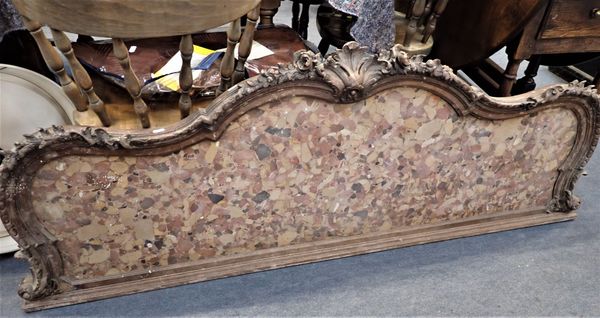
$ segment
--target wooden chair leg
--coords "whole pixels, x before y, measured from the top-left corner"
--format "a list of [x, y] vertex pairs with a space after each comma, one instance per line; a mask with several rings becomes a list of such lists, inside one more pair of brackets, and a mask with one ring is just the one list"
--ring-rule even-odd
[[502, 82], [500, 86], [499, 93], [500, 96], [511, 96], [511, 92], [514, 84], [516, 80], [518, 70], [520, 65], [522, 61], [521, 59], [515, 59], [509, 58], [509, 61], [503, 76]]
[[240, 41], [238, 52], [238, 59], [233, 76], [232, 80], [232, 84], [236, 84], [241, 81], [245, 79], [245, 64], [250, 54], [254, 38], [254, 35], [259, 16], [259, 7], [257, 7], [247, 14], [247, 23]]
[[64, 64], [58, 52], [54, 48], [44, 34], [39, 23], [25, 18], [23, 18], [25, 25], [33, 37], [37, 44], [44, 60], [53, 73], [56, 75], [63, 90], [68, 97], [74, 104], [78, 111], [86, 111], [88, 107], [87, 103], [81, 92], [80, 88], [67, 73], [65, 69]]
[[227, 32], [227, 49], [222, 60], [221, 65], [221, 82], [217, 94], [219, 94], [225, 91], [231, 87], [232, 81], [232, 76], [234, 71], [235, 63], [234, 51], [236, 46], [239, 42], [241, 36], [241, 32], [240, 19], [236, 19], [236, 20], [230, 23], [230, 26]]
[[449, 0], [438, 0], [435, 6], [433, 13], [429, 17], [426, 23], [423, 35], [422, 43], [427, 43], [427, 42], [435, 30], [438, 20], [445, 9]]
[[193, 76], [191, 66], [191, 61], [193, 54], [193, 41], [191, 35], [183, 35], [180, 42], [180, 49], [182, 61], [182, 65], [179, 78], [179, 84], [181, 91], [180, 99], [179, 100], [180, 116], [182, 119], [188, 116], [192, 107], [192, 103], [190, 95], [190, 91], [193, 83]]
[[[406, 19], [410, 19], [412, 17], [412, 13], [414, 6], [416, 2], [416, 0], [410, 0], [408, 6], [406, 14]], [[402, 11], [397, 7], [396, 7], [396, 11]]]
[[85, 94], [89, 105], [99, 118], [102, 124], [107, 127], [111, 125], [111, 121], [108, 114], [104, 103], [95, 92], [90, 76], [77, 59], [74, 54], [70, 39], [66, 35], [64, 32], [55, 29], [51, 29], [54, 41], [56, 46], [66, 58], [71, 67], [74, 80]]
[[134, 110], [138, 116], [141, 122], [143, 128], [150, 128], [149, 112], [148, 107], [141, 97], [141, 84], [138, 78], [132, 69], [127, 46], [122, 39], [113, 38], [113, 54], [118, 60], [124, 72], [125, 85], [129, 94], [132, 97]]
[[260, 12], [260, 21], [259, 25], [263, 27], [274, 27], [273, 16], [277, 13], [278, 9], [261, 9]]
[[419, 27], [425, 25], [429, 16], [432, 10], [433, 2], [433, 0], [427, 0], [426, 3], [423, 13], [422, 13], [420, 18], [418, 24]]
[[424, 11], [426, 3], [426, 0], [417, 0], [414, 5], [411, 11], [409, 22], [406, 30], [405, 37], [403, 41], [403, 46], [406, 48], [410, 47], [410, 45], [417, 31], [419, 20]]

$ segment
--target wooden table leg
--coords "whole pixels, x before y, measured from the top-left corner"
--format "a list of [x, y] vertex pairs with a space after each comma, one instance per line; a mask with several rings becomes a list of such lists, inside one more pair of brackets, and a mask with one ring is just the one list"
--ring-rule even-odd
[[298, 28], [299, 28], [298, 32], [302, 38], [306, 40], [308, 35], [309, 13], [310, 15], [310, 4], [308, 3], [303, 3], [302, 6], [302, 11], [300, 17], [299, 24]]
[[540, 65], [541, 59], [541, 55], [536, 55], [529, 58], [529, 63], [525, 71], [525, 76], [517, 81], [512, 90], [512, 94], [519, 94], [523, 93], [528, 92], [535, 89], [536, 87], [535, 77], [537, 76]]
[[318, 45], [318, 49], [322, 56], [325, 56], [328, 50], [329, 50], [330, 44], [327, 40], [323, 38], [319, 43]]
[[273, 19], [279, 9], [281, 0], [262, 0], [260, 7], [260, 18], [259, 25], [265, 27], [274, 27]]
[[511, 96], [512, 88], [516, 80], [518, 70], [520, 65], [523, 60], [519, 59], [514, 59], [510, 58], [507, 66], [505, 71], [503, 75], [503, 79], [499, 91], [499, 96]]
[[299, 24], [300, 6], [300, 2], [297, 0], [292, 2], [292, 23], [291, 27], [297, 32], [299, 32]]

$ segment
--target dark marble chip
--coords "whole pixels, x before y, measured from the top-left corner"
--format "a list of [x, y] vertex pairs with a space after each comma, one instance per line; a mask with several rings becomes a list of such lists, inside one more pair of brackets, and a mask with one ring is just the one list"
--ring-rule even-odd
[[152, 198], [144, 198], [141, 202], [140, 204], [142, 209], [147, 209], [153, 206], [155, 202]]
[[352, 190], [358, 193], [362, 193], [364, 190], [363, 186], [361, 185], [363, 184], [358, 183], [354, 183], [352, 186]]
[[165, 164], [167, 163], [161, 162], [163, 163], [154, 164], [153, 167], [159, 171], [161, 172], [165, 172], [169, 170], [169, 167]]
[[368, 213], [368, 211], [366, 210], [360, 210], [362, 211], [358, 211], [354, 213], [354, 216], [360, 217], [362, 218], [367, 217]]
[[209, 193], [208, 196], [212, 203], [216, 204], [224, 199], [224, 196], [219, 194]]
[[289, 128], [282, 128], [268, 127], [266, 130], [267, 133], [278, 136], [283, 137], [290, 137], [291, 135], [291, 129]]
[[256, 153], [260, 161], [270, 156], [272, 152], [270, 148], [267, 146], [263, 144], [259, 144], [256, 149]]
[[264, 191], [261, 192], [254, 196], [252, 200], [257, 203], [260, 203], [266, 200], [270, 197], [270, 194], [268, 192]]

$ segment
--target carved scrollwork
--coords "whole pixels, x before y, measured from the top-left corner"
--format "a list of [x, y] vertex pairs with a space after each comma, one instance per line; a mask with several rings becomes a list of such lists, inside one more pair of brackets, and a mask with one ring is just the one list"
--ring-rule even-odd
[[10, 151], [3, 151], [4, 160], [2, 162], [3, 170], [10, 170], [17, 164], [19, 159], [29, 152], [45, 148], [48, 145], [54, 144], [62, 140], [67, 141], [73, 140], [78, 138], [84, 140], [87, 145], [93, 146], [106, 147], [113, 150], [120, 148], [129, 149], [133, 147], [129, 141], [130, 136], [127, 134], [111, 134], [102, 128], [87, 127], [75, 128], [67, 130], [63, 127], [59, 126], [53, 126], [48, 128], [41, 128], [34, 133], [24, 135], [25, 142], [16, 142], [14, 148]]
[[577, 96], [582, 96], [591, 97], [598, 93], [597, 92], [592, 85], [586, 85], [586, 81], [579, 81], [575, 80], [567, 85], [559, 85], [551, 86], [544, 90], [542, 94], [537, 96], [533, 96], [528, 99], [535, 103], [546, 103], [557, 100], [557, 99], [566, 95]]
[[[28, 189], [28, 176], [13, 177], [13, 173], [28, 168], [27, 159], [29, 154], [41, 152], [48, 147], [63, 143], [80, 142], [88, 146], [95, 146], [113, 150], [131, 147], [128, 142], [128, 135], [112, 135], [104, 129], [87, 127], [66, 129], [59, 126], [54, 126], [44, 129], [39, 129], [36, 133], [24, 135], [24, 142], [17, 142], [11, 151], [3, 151], [4, 159], [0, 167], [0, 217], [10, 235], [17, 241], [23, 254], [30, 263], [30, 274], [23, 279], [17, 293], [25, 300], [36, 300], [59, 292], [59, 278], [62, 267], [62, 262], [59, 252], [53, 244], [53, 238], [47, 236], [35, 217], [31, 216], [31, 207], [27, 207], [30, 202], [20, 203], [18, 209], [15, 205]], [[45, 159], [38, 159], [39, 164], [43, 163]]]
[[377, 59], [377, 57], [368, 53], [368, 48], [359, 46], [357, 42], [350, 42], [343, 46], [343, 48], [331, 54], [321, 63], [317, 63], [315, 67], [319, 75], [334, 88], [334, 94], [338, 97], [340, 101], [346, 103], [355, 102], [366, 97], [366, 91], [374, 86], [380, 78], [384, 76], [384, 67], [386, 64]]
[[321, 54], [316, 54], [310, 51], [300, 51], [295, 53], [294, 58], [294, 62], [293, 64], [296, 69], [300, 71], [310, 71], [314, 69], [316, 65], [322, 61]]
[[[575, 81], [566, 85], [556, 85], [547, 89], [541, 94], [528, 98], [529, 102], [542, 106], [552, 102], [556, 102], [560, 99], [564, 100], [574, 97], [580, 97], [575, 101], [572, 100], [569, 104], [571, 109], [578, 118], [579, 124], [578, 132], [579, 136], [569, 157], [565, 161], [565, 165], [559, 169], [559, 175], [555, 184], [555, 189], [552, 201], [549, 203], [548, 211], [555, 212], [567, 212], [575, 210], [580, 207], [581, 201], [573, 192], [576, 182], [583, 172], [584, 167], [591, 158], [600, 137], [600, 97], [597, 90], [591, 86], [587, 86], [585, 82]], [[579, 105], [584, 103], [586, 107]], [[581, 102], [585, 99], [585, 103]]]
[[[58, 292], [58, 287], [57, 276], [54, 272], [62, 266], [59, 255], [57, 250], [52, 247], [48, 248], [47, 242], [31, 243], [32, 238], [27, 236], [30, 234], [21, 221], [16, 219], [13, 223], [14, 218], [10, 216], [9, 211], [2, 201], [2, 206], [0, 206], [0, 216], [8, 232], [18, 243], [21, 248], [21, 253], [28, 261], [30, 265], [30, 273], [21, 281], [18, 291], [18, 295], [26, 300], [33, 300], [40, 299]], [[2, 186], [3, 193], [12, 192], [14, 197], [14, 191], [24, 191], [17, 186], [10, 189]]]
[[49, 268], [51, 265], [47, 264], [48, 259], [39, 253], [37, 249], [30, 247], [22, 250], [23, 255], [27, 258], [31, 266], [29, 275], [24, 278], [21, 283], [18, 290], [18, 295], [26, 300], [36, 300], [53, 294], [58, 291], [58, 283], [51, 273]]
[[547, 210], [549, 212], [568, 212], [576, 210], [581, 206], [581, 202], [580, 198], [573, 194], [572, 190], [565, 190], [560, 193], [555, 194], [549, 204]]
[[381, 71], [385, 74], [405, 74], [407, 69], [410, 65], [411, 61], [408, 55], [405, 51], [401, 50], [399, 46], [394, 46], [392, 49], [384, 51], [379, 52], [378, 57], [378, 61], [385, 63], [385, 68]]

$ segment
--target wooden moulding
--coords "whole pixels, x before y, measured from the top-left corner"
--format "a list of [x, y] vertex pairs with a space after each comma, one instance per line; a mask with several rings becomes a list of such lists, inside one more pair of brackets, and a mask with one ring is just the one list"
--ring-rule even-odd
[[[0, 216], [8, 231], [19, 244], [31, 264], [31, 274], [23, 280], [18, 292], [25, 299], [24, 310], [32, 311], [235, 275], [431, 242], [574, 219], [580, 201], [572, 192], [576, 181], [593, 152], [600, 133], [599, 96], [595, 90], [580, 83], [560, 85], [510, 98], [493, 98], [470, 86], [438, 61], [423, 61], [418, 57], [409, 58], [397, 48], [374, 55], [355, 43], [349, 43], [325, 58], [308, 51], [297, 52], [294, 64], [276, 68], [233, 86], [217, 98], [206, 110], [195, 113], [178, 123], [165, 129], [128, 132], [93, 127], [53, 127], [25, 136], [26, 140], [3, 154], [5, 158], [0, 167]], [[484, 124], [492, 130], [508, 122], [541, 129], [552, 126], [552, 114], [560, 114], [574, 123], [559, 130], [570, 137], [554, 136], [532, 129], [528, 142], [556, 140], [556, 144], [546, 144], [564, 155], [526, 159], [519, 171], [557, 166], [545, 174], [552, 179], [534, 185], [543, 195], [505, 204], [504, 208], [474, 208], [471, 212], [467, 203], [459, 202], [450, 207], [459, 212], [450, 215], [440, 211], [424, 213], [397, 206], [372, 211], [388, 217], [417, 218], [409, 223], [360, 231], [362, 225], [348, 224], [349, 232], [329, 230], [325, 236], [307, 236], [302, 240], [281, 240], [214, 256], [184, 259], [174, 256], [166, 262], [123, 270], [119, 273], [106, 272], [78, 260], [83, 247], [66, 242], [79, 235], [79, 229], [61, 232], [60, 224], [67, 224], [79, 213], [83, 213], [91, 219], [81, 224], [82, 228], [107, 213], [85, 206], [78, 212], [67, 201], [52, 219], [41, 210], [46, 202], [40, 185], [50, 178], [54, 181], [68, 176], [64, 166], [51, 173], [41, 173], [61, 161], [91, 163], [103, 160], [123, 166], [124, 175], [130, 173], [136, 159], [158, 161], [167, 157], [175, 160], [192, 147], [229, 142], [228, 127], [241, 127], [243, 121], [259, 128], [262, 119], [291, 101], [302, 104], [307, 110], [338, 109], [337, 115], [357, 111], [371, 103], [382, 103], [379, 112], [394, 106], [419, 111], [418, 98], [437, 107], [475, 133], [481, 127], [470, 124]], [[355, 184], [351, 187], [361, 197], [374, 190], [383, 197], [388, 197], [387, 188], [365, 188]], [[253, 216], [273, 215], [282, 218], [311, 210], [296, 207], [277, 214], [263, 211]], [[407, 91], [416, 94], [410, 102], [392, 99], [386, 92]], [[497, 183], [514, 181], [517, 186], [529, 186], [530, 180], [522, 180], [517, 176], [498, 175]], [[179, 207], [166, 205], [154, 217], [183, 214]], [[189, 178], [207, 171], [216, 175], [222, 167], [208, 169], [189, 169]], [[226, 207], [230, 202], [226, 195], [210, 197], [213, 203]], [[495, 181], [493, 174], [479, 185], [457, 184], [458, 191]], [[119, 254], [118, 249], [104, 250], [110, 245], [96, 245], [96, 251]], [[386, 152], [404, 151], [401, 144], [387, 145]], [[349, 223], [372, 212], [367, 210], [348, 217]], [[232, 211], [220, 220], [244, 220], [244, 212], [234, 219]], [[273, 139], [290, 133], [275, 129]], [[205, 182], [192, 182], [192, 188], [203, 189]], [[309, 157], [305, 159], [308, 166], [318, 160]], [[545, 121], [537, 127], [534, 121], [542, 117]], [[487, 158], [475, 158], [469, 162], [482, 162]], [[200, 158], [216, 156], [200, 152]], [[165, 189], [171, 184], [161, 184], [156, 189]], [[403, 195], [426, 196], [424, 192]], [[85, 188], [84, 182], [72, 188]], [[334, 216], [336, 208], [325, 213]], [[271, 226], [279, 226], [274, 217]], [[123, 225], [124, 232], [134, 231]], [[419, 182], [415, 176], [408, 182]], [[312, 199], [315, 206], [322, 203]], [[403, 130], [407, 135], [415, 131]], [[452, 166], [450, 162], [438, 166]]]

